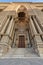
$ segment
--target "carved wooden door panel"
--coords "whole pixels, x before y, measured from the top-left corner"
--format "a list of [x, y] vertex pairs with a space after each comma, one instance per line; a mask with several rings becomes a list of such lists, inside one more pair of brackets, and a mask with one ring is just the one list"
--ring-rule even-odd
[[19, 39], [18, 48], [25, 48], [25, 36], [21, 35], [20, 37], [19, 35]]

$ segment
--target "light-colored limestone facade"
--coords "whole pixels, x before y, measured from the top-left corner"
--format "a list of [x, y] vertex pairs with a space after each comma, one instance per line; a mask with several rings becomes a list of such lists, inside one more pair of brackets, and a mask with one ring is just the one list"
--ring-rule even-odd
[[39, 56], [43, 56], [43, 3], [32, 3], [30, 2], [26, 3], [20, 2], [22, 3], [15, 3], [17, 2], [13, 3], [15, 2], [12, 2], [8, 3], [0, 3], [0, 55], [1, 53], [4, 54], [8, 53], [8, 50], [11, 48], [28, 48], [28, 49], [32, 47], [35, 53], [36, 52]]

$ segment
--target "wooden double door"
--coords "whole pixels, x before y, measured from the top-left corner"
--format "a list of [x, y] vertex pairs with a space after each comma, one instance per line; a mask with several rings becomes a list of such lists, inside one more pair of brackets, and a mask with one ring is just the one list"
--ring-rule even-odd
[[25, 48], [25, 36], [24, 35], [20, 35], [19, 38], [18, 48]]

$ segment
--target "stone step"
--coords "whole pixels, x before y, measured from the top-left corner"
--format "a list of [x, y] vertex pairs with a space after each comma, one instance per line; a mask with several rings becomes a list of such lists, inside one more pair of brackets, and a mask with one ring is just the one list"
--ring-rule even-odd
[[38, 55], [33, 51], [32, 50], [34, 49], [30, 48], [12, 48], [14, 49], [10, 49], [8, 53], [3, 57], [7, 58], [5, 57], [11, 57], [9, 58], [14, 57], [22, 57], [20, 58], [25, 57], [38, 57]]

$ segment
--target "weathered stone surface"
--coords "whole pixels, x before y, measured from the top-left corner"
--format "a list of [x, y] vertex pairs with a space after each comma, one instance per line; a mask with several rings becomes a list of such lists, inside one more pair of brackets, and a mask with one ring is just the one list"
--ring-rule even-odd
[[[39, 55], [39, 56], [43, 56], [43, 11], [41, 10], [43, 7], [42, 8], [43, 4], [43, 3], [0, 3], [0, 53], [4, 53], [5, 54], [9, 49], [9, 48], [13, 49], [11, 48], [18, 48], [19, 44], [22, 48], [22, 42], [25, 46], [24, 45], [23, 49], [24, 47], [30, 49], [28, 48], [33, 48], [33, 51]], [[25, 40], [21, 38], [20, 40], [19, 37], [20, 36], [24, 36]]]

